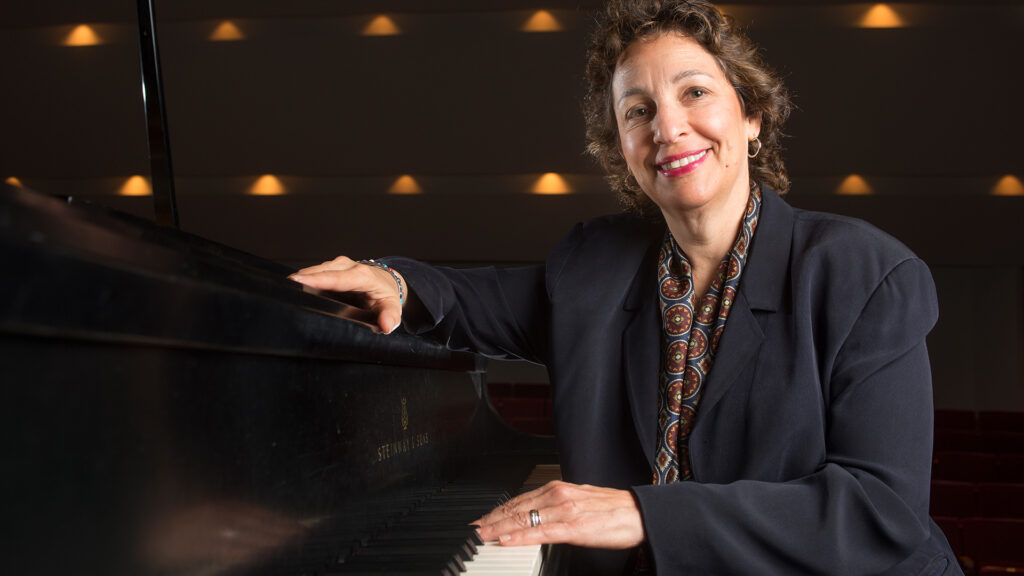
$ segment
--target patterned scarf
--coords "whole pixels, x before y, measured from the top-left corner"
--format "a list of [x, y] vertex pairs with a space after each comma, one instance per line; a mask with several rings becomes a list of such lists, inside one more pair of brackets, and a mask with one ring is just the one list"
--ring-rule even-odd
[[688, 440], [694, 425], [703, 387], [714, 361], [719, 341], [734, 300], [758, 218], [761, 204], [760, 191], [755, 187], [751, 193], [741, 227], [732, 250], [721, 262], [717, 275], [695, 311], [695, 297], [690, 264], [670, 233], [666, 233], [658, 263], [660, 309], [662, 314], [663, 338], [662, 368], [660, 380], [658, 441], [653, 484], [666, 484], [693, 478], [688, 449]]

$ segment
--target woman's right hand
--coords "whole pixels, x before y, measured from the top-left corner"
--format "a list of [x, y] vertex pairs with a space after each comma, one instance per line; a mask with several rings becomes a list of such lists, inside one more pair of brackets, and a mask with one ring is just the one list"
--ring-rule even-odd
[[[304, 285], [323, 290], [354, 293], [361, 295], [364, 299], [366, 308], [376, 316], [377, 325], [382, 332], [390, 333], [401, 324], [403, 304], [400, 299], [399, 286], [392, 274], [382, 267], [360, 263], [344, 256], [339, 256], [333, 260], [299, 270], [289, 278]], [[408, 285], [397, 271], [392, 270], [404, 286]]]

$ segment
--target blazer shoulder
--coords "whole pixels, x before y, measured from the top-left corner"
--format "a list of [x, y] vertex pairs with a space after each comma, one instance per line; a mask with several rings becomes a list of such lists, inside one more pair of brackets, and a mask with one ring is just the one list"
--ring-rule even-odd
[[638, 235], [645, 235], [660, 230], [664, 231], [664, 223], [659, 220], [647, 219], [626, 213], [621, 213], [596, 217], [580, 223], [581, 231], [588, 237], [615, 237], [634, 238]]
[[918, 259], [914, 252], [896, 238], [866, 221], [851, 217], [835, 214], [794, 209], [793, 246], [796, 259], [813, 259], [826, 258], [843, 262], [849, 265], [858, 263], [873, 264], [887, 271], [905, 261]]
[[579, 223], [567, 234], [549, 256], [546, 263], [547, 282], [549, 290], [553, 290], [565, 277], [582, 278], [599, 275], [603, 282], [610, 282], [617, 276], [623, 275], [632, 278], [636, 268], [630, 262], [639, 262], [653, 243], [663, 236], [665, 228], [664, 223], [645, 219], [628, 214], [616, 214], [598, 217]]
[[797, 298], [809, 297], [834, 313], [843, 310], [850, 315], [861, 309], [887, 282], [896, 282], [904, 292], [913, 292], [919, 300], [934, 308], [935, 294], [934, 284], [928, 266], [899, 240], [865, 221], [839, 215], [795, 210], [791, 265], [791, 282]]

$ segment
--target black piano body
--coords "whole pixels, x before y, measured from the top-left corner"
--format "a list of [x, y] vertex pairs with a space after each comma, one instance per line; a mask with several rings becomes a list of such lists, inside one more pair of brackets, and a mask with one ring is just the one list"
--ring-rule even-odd
[[[382, 534], [455, 486], [468, 486], [470, 493], [515, 489], [534, 463], [555, 461], [553, 440], [518, 433], [501, 423], [488, 402], [482, 359], [401, 334], [380, 335], [356, 319], [357, 309], [286, 280], [289, 269], [207, 241], [117, 213], [6, 186], [0, 192], [0, 243], [5, 281], [0, 284], [0, 328], [5, 450], [5, 574], [342, 574]], [[387, 566], [415, 565], [419, 556], [393, 558]], [[451, 516], [457, 530], [468, 511]], [[427, 532], [448, 530], [424, 525]]]

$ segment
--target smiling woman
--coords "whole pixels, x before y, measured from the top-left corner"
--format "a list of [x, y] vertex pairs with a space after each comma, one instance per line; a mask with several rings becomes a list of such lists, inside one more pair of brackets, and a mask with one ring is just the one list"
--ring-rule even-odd
[[746, 164], [747, 144], [759, 135], [760, 116], [746, 116], [736, 93], [710, 54], [690, 38], [668, 33], [634, 43], [621, 57], [612, 82], [612, 94], [623, 156], [631, 174], [663, 213], [690, 210], [713, 204], [710, 209], [717, 211], [735, 197], [741, 212], [749, 192], [749, 178]]
[[789, 180], [781, 155], [782, 126], [788, 118], [792, 107], [787, 91], [781, 80], [763, 60], [755, 45], [744, 35], [737, 31], [732, 20], [717, 11], [690, 10], [685, 2], [661, 11], [662, 19], [651, 19], [647, 3], [610, 2], [607, 11], [615, 11], [615, 17], [601, 21], [604, 28], [593, 36], [586, 69], [588, 86], [584, 109], [587, 123], [588, 150], [603, 166], [613, 189], [619, 192], [625, 205], [635, 211], [643, 212], [652, 208], [627, 166], [619, 140], [621, 126], [614, 99], [625, 94], [614, 95], [613, 76], [626, 72], [624, 59], [640, 45], [667, 34], [686, 39], [702, 49], [690, 55], [705, 60], [703, 68], [676, 71], [680, 81], [699, 72], [725, 82], [727, 91], [732, 91], [738, 99], [743, 115], [758, 122], [757, 136], [762, 148], [749, 165], [753, 181], [771, 186], [777, 193], [784, 194], [789, 190]]
[[564, 480], [519, 496], [476, 521], [481, 537], [507, 545], [550, 543], [570, 545], [572, 574], [961, 574], [954, 554], [928, 513], [931, 443], [931, 380], [925, 338], [938, 317], [934, 287], [927, 266], [899, 242], [861, 221], [790, 208], [779, 196], [789, 186], [778, 143], [790, 106], [786, 91], [749, 42], [711, 3], [700, 0], [610, 0], [600, 17], [589, 51], [587, 112], [589, 147], [633, 212], [578, 224], [541, 266], [453, 270], [398, 257], [386, 259], [391, 273], [343, 257], [302, 270], [292, 278], [313, 288], [362, 293], [385, 333], [398, 328], [494, 358], [522, 358], [548, 367]]
[[[612, 98], [620, 139], [620, 149], [630, 174], [647, 197], [660, 209], [676, 241], [681, 243], [694, 264], [698, 294], [705, 293], [718, 264], [733, 241], [733, 235], [718, 233], [737, 224], [746, 207], [751, 189], [747, 159], [748, 143], [757, 139], [760, 128], [760, 115], [747, 116], [736, 93], [711, 55], [692, 39], [681, 35], [668, 33], [634, 42], [621, 56], [612, 80]], [[708, 262], [694, 262], [700, 252], [711, 252]]]

